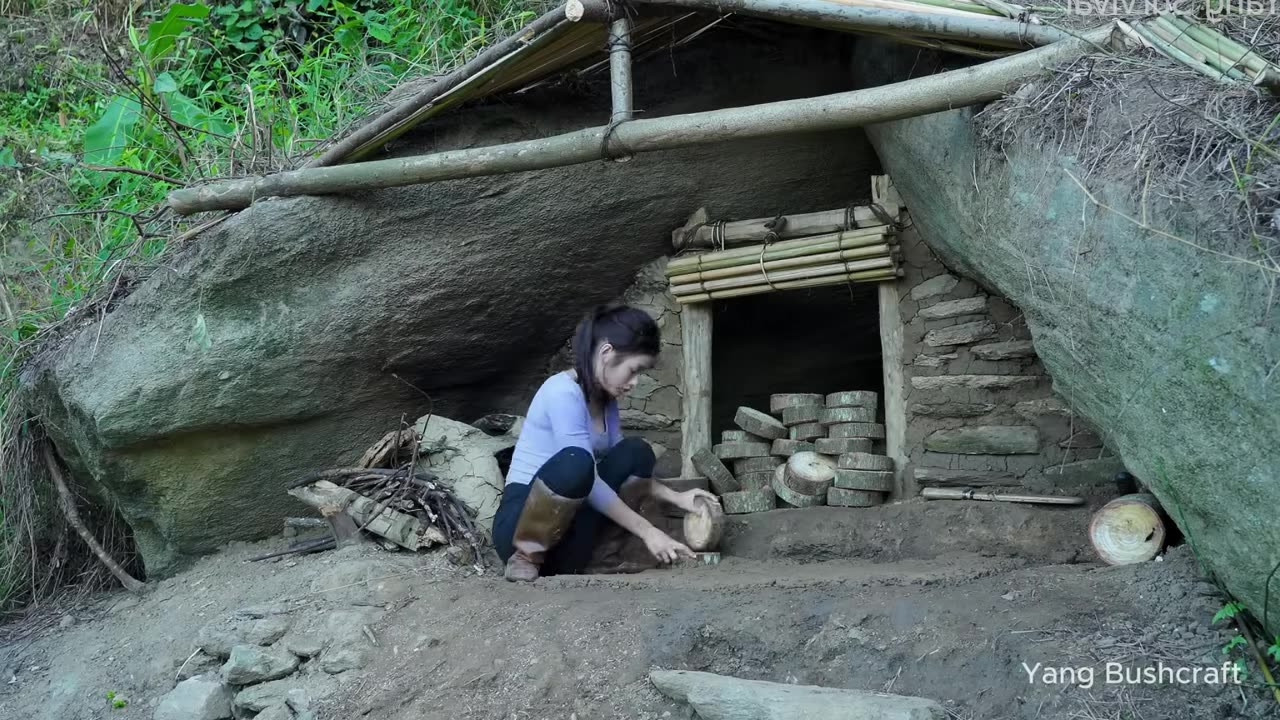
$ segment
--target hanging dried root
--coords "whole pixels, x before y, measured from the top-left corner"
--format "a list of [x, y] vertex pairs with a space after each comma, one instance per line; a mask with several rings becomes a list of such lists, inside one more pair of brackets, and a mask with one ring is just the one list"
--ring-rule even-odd
[[50, 443], [45, 443], [43, 449], [44, 459], [50, 476], [57, 490], [66, 519], [98, 558], [129, 592], [140, 593], [146, 589], [146, 584], [133, 577], [111, 557], [83, 523], [75, 506], [75, 501], [55, 457]]

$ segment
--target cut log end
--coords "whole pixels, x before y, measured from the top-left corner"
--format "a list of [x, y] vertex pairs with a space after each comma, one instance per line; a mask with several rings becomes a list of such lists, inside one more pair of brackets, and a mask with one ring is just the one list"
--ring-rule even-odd
[[1139, 493], [1116, 498], [1101, 508], [1094, 516], [1091, 522], [1089, 532], [1091, 543], [1102, 560], [1111, 565], [1123, 565], [1143, 562], [1153, 559], [1163, 548], [1167, 532], [1157, 502], [1153, 495]]
[[704, 500], [698, 500], [696, 511], [685, 516], [683, 522], [683, 530], [686, 543], [693, 551], [712, 551], [717, 548], [722, 536], [724, 524], [723, 512], [720, 508]]

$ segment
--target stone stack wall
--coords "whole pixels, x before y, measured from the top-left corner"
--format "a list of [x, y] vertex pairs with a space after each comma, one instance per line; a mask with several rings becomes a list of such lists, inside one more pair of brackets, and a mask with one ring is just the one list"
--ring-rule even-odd
[[1087, 493], [1091, 488], [1106, 486], [1122, 467], [1104, 446], [1103, 440], [1052, 393], [1052, 384], [1034, 350], [1029, 331], [1019, 310], [1002, 297], [990, 294], [971, 281], [948, 271], [914, 230], [908, 229], [901, 236], [905, 276], [899, 283], [899, 309], [902, 322], [906, 425], [904, 452], [908, 462], [904, 475], [909, 494], [924, 486], [1018, 487], [1039, 492]]

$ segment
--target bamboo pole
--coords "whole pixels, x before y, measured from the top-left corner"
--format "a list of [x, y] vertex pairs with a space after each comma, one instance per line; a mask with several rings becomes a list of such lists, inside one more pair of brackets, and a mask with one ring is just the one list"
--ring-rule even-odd
[[946, 499], [1039, 504], [1070, 505], [1081, 505], [1085, 503], [1085, 499], [1077, 496], [1065, 496], [1026, 494], [1002, 493], [970, 489], [928, 487], [921, 490], [921, 496], [930, 500]]
[[1175, 25], [1183, 29], [1201, 44], [1209, 48], [1218, 50], [1256, 75], [1271, 66], [1269, 62], [1255, 52], [1224, 35], [1216, 32], [1197, 23], [1191, 22], [1177, 16], [1168, 16], [1170, 21]]
[[1166, 16], [1156, 16], [1151, 22], [1161, 33], [1163, 38], [1185, 52], [1197, 61], [1206, 64], [1216, 73], [1219, 79], [1230, 79], [1248, 83], [1248, 78], [1241, 72], [1234, 68], [1234, 63], [1224, 57], [1217, 51], [1202, 45], [1183, 29], [1177, 26]]
[[1201, 62], [1174, 45], [1165, 35], [1164, 31], [1154, 24], [1150, 23], [1135, 23], [1132, 27], [1140, 35], [1154, 48], [1159, 52], [1174, 60], [1194, 69], [1212, 79], [1223, 81], [1222, 75], [1206, 64]]
[[333, 145], [321, 155], [308, 162], [304, 167], [316, 168], [338, 165], [357, 153], [366, 153], [390, 139], [389, 133], [422, 110], [430, 106], [439, 98], [492, 66], [515, 51], [520, 49], [566, 20], [563, 7], [557, 7], [538, 18], [514, 35], [494, 44], [453, 72], [427, 87], [404, 102], [379, 116]]
[[862, 271], [848, 274], [779, 282], [772, 285], [765, 284], [674, 297], [682, 304], [695, 306], [708, 301], [760, 294], [781, 290], [799, 289], [826, 286], [854, 282], [876, 282], [896, 279], [901, 276], [901, 270], [886, 269], [880, 270]]
[[612, 110], [610, 118], [612, 124], [632, 120], [634, 115], [633, 106], [632, 49], [632, 21], [625, 15], [611, 22], [608, 42], [611, 84]]
[[422, 156], [365, 162], [339, 167], [308, 168], [266, 176], [223, 180], [170, 193], [170, 207], [181, 216], [203, 211], [243, 209], [259, 198], [363, 191], [450, 179], [491, 175], [567, 166], [600, 160], [604, 142], [636, 153], [798, 133], [837, 130], [917, 116], [1001, 98], [1008, 85], [1043, 71], [1047, 67], [1077, 56], [1106, 39], [1110, 26], [1093, 30], [1081, 37], [987, 63], [872, 88], [817, 97], [625, 122], [607, 134], [608, 128], [598, 127], [540, 139], [488, 147], [449, 151]]
[[568, 0], [564, 6], [564, 17], [573, 23], [584, 21], [599, 24], [611, 24], [624, 12], [623, 7], [620, 3], [608, 2], [601, 0]]
[[1044, 45], [1071, 38], [1066, 32], [1043, 25], [1032, 25], [996, 16], [993, 11], [975, 7], [974, 11], [934, 8], [932, 12], [919, 4], [889, 0], [863, 0], [836, 2], [825, 0], [642, 0], [643, 4], [669, 6], [724, 13], [732, 12], [794, 23], [817, 25], [831, 29], [854, 31], [878, 30], [959, 40], [1011, 43], [1021, 47]]
[[845, 274], [859, 271], [892, 268], [894, 263], [892, 258], [888, 255], [849, 262], [840, 262], [823, 265], [809, 266], [775, 272], [762, 273], [758, 269], [753, 273], [727, 278], [689, 283], [671, 286], [671, 293], [676, 296], [702, 293], [761, 284], [770, 284], [777, 286], [779, 282]]
[[753, 261], [758, 262], [763, 247], [765, 261], [781, 259], [837, 250], [853, 249], [887, 242], [887, 228], [881, 227], [853, 230], [782, 241], [766, 245], [759, 245], [675, 258], [668, 263], [665, 273], [668, 277], [695, 272], [734, 266]]
[[793, 257], [779, 260], [760, 262], [748, 262], [719, 269], [702, 271], [671, 277], [669, 283], [673, 286], [737, 276], [760, 272], [762, 266], [767, 273], [791, 268], [821, 265], [830, 262], [837, 262], [882, 256], [889, 257], [891, 245], [883, 243], [861, 248]]
[[785, 239], [829, 233], [856, 228], [883, 227], [884, 223], [869, 206], [851, 206], [841, 209], [717, 223], [704, 222], [676, 229], [672, 234], [673, 246], [677, 251], [692, 247], [710, 248], [763, 242], [771, 238]]

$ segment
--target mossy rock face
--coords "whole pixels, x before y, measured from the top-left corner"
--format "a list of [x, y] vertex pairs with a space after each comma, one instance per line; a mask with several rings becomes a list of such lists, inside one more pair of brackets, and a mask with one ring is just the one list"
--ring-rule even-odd
[[[1118, 212], [1213, 250], [1256, 260], [1258, 251], [1226, 219], [1215, 193], [1196, 193], [1194, 184], [1208, 179], [1189, 176], [1176, 204], [1144, 190], [1144, 174], [1088, 173], [1055, 145], [1008, 137], [999, 150], [983, 143], [971, 110], [958, 110], [872, 126], [868, 131], [920, 234], [948, 266], [1008, 298], [1023, 313], [1058, 396], [1101, 431], [1127, 468], [1150, 488], [1217, 578], [1249, 607], [1261, 608], [1280, 537], [1274, 509], [1280, 505], [1280, 409], [1275, 368], [1280, 359], [1280, 314], [1273, 305], [1271, 277], [1257, 269], [1145, 231]], [[855, 75], [887, 83], [908, 73], [914, 53], [898, 54], [888, 45], [871, 42], [858, 44]], [[1134, 90], [1123, 106], [1163, 105], [1159, 97], [1139, 97]], [[1071, 175], [1085, 183], [1096, 199], [1116, 212], [1093, 205]], [[999, 103], [984, 110], [984, 117], [999, 117]]]
[[[709, 199], [725, 217], [756, 217], [777, 207], [803, 213], [843, 206], [877, 164], [863, 134], [845, 130], [652, 153], [639, 163], [604, 163], [343, 195], [263, 200], [179, 249], [98, 324], [83, 328], [55, 355], [27, 373], [42, 397], [49, 432], [77, 478], [121, 510], [152, 577], [235, 540], [252, 540], [280, 532], [282, 518], [305, 510], [283, 490], [308, 472], [351, 464], [387, 431], [429, 412], [464, 421], [492, 412], [522, 413], [584, 309], [620, 297], [643, 265], [670, 252], [670, 232]], [[725, 78], [718, 63], [693, 62], [672, 85], [669, 58], [640, 62], [636, 72], [661, 87], [645, 103], [653, 115], [677, 113], [693, 92], [709, 107], [737, 107], [765, 95], [817, 96], [844, 89], [847, 68], [839, 53], [810, 53], [798, 38], [781, 65], [751, 42], [713, 43], [696, 54], [728, 53], [736, 72]], [[507, 142], [579, 129], [584, 118], [607, 114], [608, 96], [573, 98], [536, 92], [432, 120], [422, 132], [398, 140], [391, 157]]]

